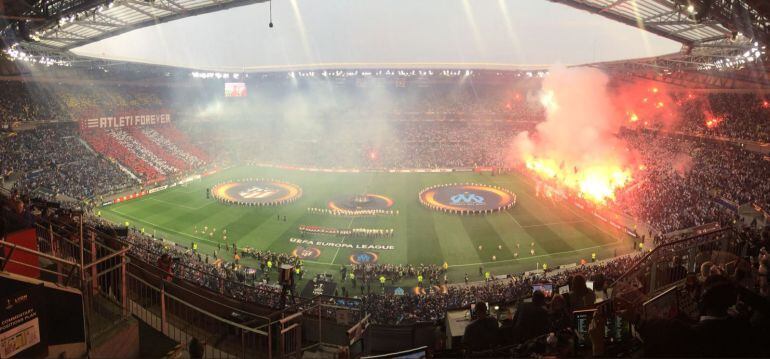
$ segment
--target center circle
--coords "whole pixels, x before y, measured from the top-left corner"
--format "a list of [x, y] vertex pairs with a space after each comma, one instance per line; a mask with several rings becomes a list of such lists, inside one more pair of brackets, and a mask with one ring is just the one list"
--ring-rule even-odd
[[225, 203], [253, 206], [260, 206], [281, 205], [292, 202], [301, 197], [302, 193], [301, 187], [290, 183], [273, 180], [261, 179], [245, 179], [243, 180], [229, 181], [215, 185], [211, 190], [212, 196], [216, 199]]
[[358, 195], [338, 197], [328, 202], [327, 206], [330, 210], [337, 211], [350, 211], [354, 212], [372, 210], [385, 210], [393, 206], [394, 202], [391, 198], [383, 195], [366, 193]]
[[490, 213], [503, 210], [508, 209], [514, 206], [516, 202], [516, 196], [513, 192], [501, 187], [470, 183], [463, 183], [461, 184], [445, 184], [429, 187], [421, 191], [419, 195], [419, 200], [424, 206], [434, 210], [457, 214], [479, 214]]

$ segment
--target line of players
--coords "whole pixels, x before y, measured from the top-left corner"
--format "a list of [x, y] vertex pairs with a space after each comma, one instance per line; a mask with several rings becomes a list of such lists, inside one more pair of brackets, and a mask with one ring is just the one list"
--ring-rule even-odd
[[324, 208], [308, 208], [308, 213], [315, 214], [321, 214], [337, 216], [359, 217], [366, 216], [394, 215], [398, 215], [399, 214], [398, 210], [369, 209], [353, 210], [346, 210], [342, 209], [336, 210]]
[[394, 229], [352, 228], [354, 229], [343, 229], [314, 226], [300, 225], [299, 230], [303, 235], [307, 233], [312, 234], [320, 234], [340, 236], [367, 237], [365, 238], [383, 238], [392, 237], [394, 233]]

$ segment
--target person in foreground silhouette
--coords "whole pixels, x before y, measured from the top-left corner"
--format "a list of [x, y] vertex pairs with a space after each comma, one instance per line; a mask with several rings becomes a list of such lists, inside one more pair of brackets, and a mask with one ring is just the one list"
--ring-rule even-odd
[[463, 339], [463, 343], [468, 350], [475, 351], [490, 349], [496, 346], [498, 342], [498, 321], [488, 315], [488, 310], [485, 302], [480, 302], [475, 305], [474, 321], [465, 328]]

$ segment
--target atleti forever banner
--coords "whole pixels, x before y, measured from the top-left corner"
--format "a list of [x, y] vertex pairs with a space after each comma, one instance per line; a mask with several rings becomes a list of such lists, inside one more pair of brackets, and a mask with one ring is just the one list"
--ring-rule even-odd
[[81, 129], [94, 129], [129, 128], [131, 127], [166, 124], [171, 122], [171, 114], [166, 112], [148, 111], [145, 112], [139, 111], [133, 114], [129, 114], [93, 117], [81, 119], [80, 124]]

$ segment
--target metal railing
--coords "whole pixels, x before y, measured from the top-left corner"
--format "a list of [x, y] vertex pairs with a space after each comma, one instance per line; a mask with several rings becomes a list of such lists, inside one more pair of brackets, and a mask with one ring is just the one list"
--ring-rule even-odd
[[654, 248], [621, 275], [610, 287], [613, 291], [612, 296], [633, 303], [639, 303], [654, 296], [654, 295], [683, 282], [688, 274], [700, 272], [701, 265], [706, 262], [710, 262], [714, 265], [730, 270], [734, 268], [745, 255], [749, 244], [732, 228], [722, 228], [661, 244]]
[[[83, 297], [87, 339], [91, 341], [127, 317], [125, 290], [125, 273], [127, 261], [126, 254], [130, 250], [127, 246], [111, 248], [98, 241], [96, 233], [81, 230], [73, 232], [45, 219], [38, 218], [31, 226], [35, 229], [36, 247], [30, 248], [0, 239], [0, 263], [12, 263], [18, 266], [35, 270], [24, 274], [39, 273], [35, 279], [52, 282], [60, 286], [77, 289]], [[20, 218], [14, 213], [10, 212], [5, 208], [0, 208], [0, 214], [12, 220]], [[33, 257], [24, 259], [20, 259], [22, 253]]]
[[[280, 312], [233, 299], [177, 277], [168, 280], [163, 272], [153, 263], [144, 262], [130, 254], [130, 244], [104, 229], [82, 223], [83, 213], [74, 213], [51, 220], [44, 215], [36, 216], [31, 223], [12, 213], [3, 213], [23, 227], [31, 225], [36, 230], [37, 248], [33, 249], [0, 240], [1, 256], [0, 263], [13, 263], [22, 266], [32, 266], [40, 270], [39, 279], [78, 289], [83, 293], [88, 337], [90, 341], [132, 315], [185, 347], [195, 338], [204, 345], [207, 358], [264, 357], [298, 357], [323, 345], [339, 348], [348, 348], [346, 331], [362, 317], [360, 307], [347, 302], [342, 306], [331, 297], [319, 297], [299, 302]], [[13, 253], [30, 253], [38, 256], [42, 262], [36, 265], [17, 260]], [[258, 316], [255, 312], [267, 313]]]
[[[139, 267], [132, 265], [128, 274], [128, 309], [130, 313], [173, 340], [186, 345], [195, 337], [203, 343], [207, 358], [264, 357], [270, 358], [272, 354], [271, 345], [271, 321], [267, 318], [256, 320], [240, 310], [211, 304], [215, 308], [206, 308], [198, 303], [192, 303], [201, 297], [184, 289], [177, 285]], [[225, 318], [224, 313], [228, 310], [234, 310], [230, 313], [239, 315]], [[213, 313], [217, 309], [220, 313]]]

